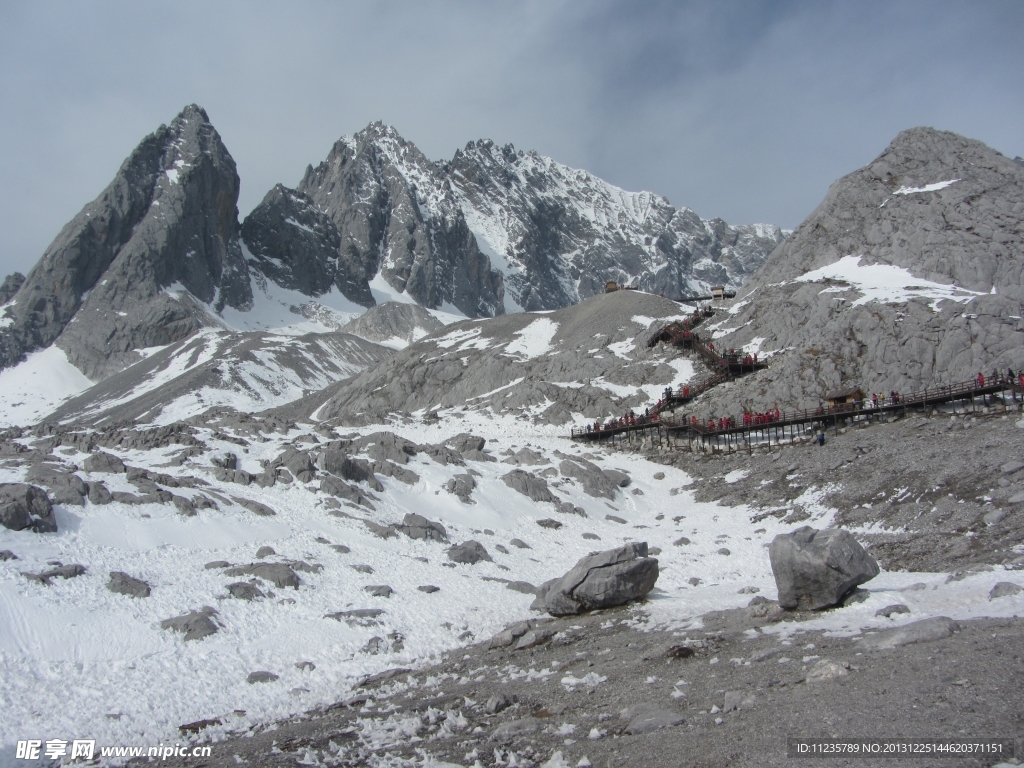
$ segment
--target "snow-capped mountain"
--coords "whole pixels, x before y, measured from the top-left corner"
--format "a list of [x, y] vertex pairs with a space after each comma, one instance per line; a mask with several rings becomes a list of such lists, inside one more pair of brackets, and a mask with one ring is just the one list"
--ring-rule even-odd
[[338, 140], [324, 162], [308, 169], [298, 189], [332, 218], [342, 235], [342, 254], [357, 261], [364, 271], [431, 308], [450, 304], [469, 316], [563, 308], [602, 291], [607, 280], [632, 284], [651, 292], [674, 296], [706, 292], [713, 283], [737, 288], [784, 238], [784, 232], [772, 225], [731, 226], [719, 219], [704, 220], [687, 208], [676, 209], [664, 198], [649, 192], [633, 193], [614, 187], [589, 173], [564, 166], [547, 157], [484, 140], [470, 143], [449, 162], [432, 162], [391, 127], [376, 122], [354, 136]]
[[473, 141], [450, 162], [432, 162], [391, 127], [377, 123], [336, 143], [325, 161], [308, 169], [296, 190], [277, 184], [239, 226], [237, 207], [239, 180], [233, 160], [202, 108], [191, 105], [139, 144], [105, 191], [66, 226], [27, 277], [10, 275], [0, 289], [0, 369], [19, 363], [29, 353], [57, 344], [72, 364], [93, 381], [103, 380], [152, 354], [152, 348], [180, 342], [204, 327], [270, 332], [295, 323], [292, 315], [267, 324], [264, 309], [289, 293], [288, 310], [333, 331], [372, 305], [394, 300], [466, 317], [492, 316], [523, 310], [549, 310], [566, 307], [601, 291], [609, 279], [670, 295], [703, 292], [713, 283], [736, 287], [784, 237], [778, 227], [759, 225], [735, 228], [720, 220], [706, 221], [652, 193], [630, 193], [540, 155]]

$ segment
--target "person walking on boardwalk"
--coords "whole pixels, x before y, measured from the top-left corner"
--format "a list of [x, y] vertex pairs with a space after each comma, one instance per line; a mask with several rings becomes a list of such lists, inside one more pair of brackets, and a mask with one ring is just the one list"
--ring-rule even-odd
[[977, 385], [980, 389], [985, 386], [985, 378], [983, 373], [979, 371], [977, 378]]

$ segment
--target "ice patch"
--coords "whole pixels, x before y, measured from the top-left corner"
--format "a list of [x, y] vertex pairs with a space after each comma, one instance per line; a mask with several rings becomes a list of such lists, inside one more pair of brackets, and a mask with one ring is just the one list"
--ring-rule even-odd
[[837, 280], [845, 282], [850, 286], [835, 286], [824, 289], [821, 293], [841, 293], [853, 289], [864, 294], [851, 305], [858, 306], [869, 302], [892, 303], [903, 303], [915, 298], [931, 299], [930, 306], [936, 311], [938, 303], [944, 299], [964, 303], [982, 294], [952, 285], [943, 284], [917, 278], [904, 268], [885, 264], [860, 265], [862, 256], [844, 256], [837, 262], [801, 275], [795, 281], [804, 282], [816, 282], [826, 280]]
[[936, 191], [943, 189], [960, 180], [961, 179], [953, 179], [929, 184], [922, 187], [901, 187], [892, 194], [896, 195], [904, 195]]
[[525, 359], [532, 359], [545, 354], [551, 350], [553, 339], [558, 330], [559, 324], [547, 318], [542, 317], [533, 321], [528, 325], [514, 334], [518, 337], [506, 346], [505, 352], [506, 356], [516, 356]]

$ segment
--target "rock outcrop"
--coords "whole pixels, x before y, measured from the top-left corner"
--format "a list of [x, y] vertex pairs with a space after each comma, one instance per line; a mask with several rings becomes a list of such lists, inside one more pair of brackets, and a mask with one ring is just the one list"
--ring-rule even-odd
[[334, 222], [301, 193], [278, 184], [268, 193], [260, 204], [246, 217], [241, 226], [241, 235], [251, 257], [250, 265], [279, 286], [298, 291], [310, 297], [317, 297], [336, 288], [349, 300], [366, 307], [374, 305], [363, 264], [341, 248], [341, 236]]
[[877, 564], [849, 532], [841, 529], [817, 530], [807, 525], [789, 533], [776, 536], [769, 548], [770, 561], [778, 590], [779, 605], [785, 609], [817, 610], [837, 605], [851, 590], [875, 577], [880, 572]]
[[57, 525], [51, 502], [45, 491], [33, 485], [22, 483], [0, 484], [0, 525], [12, 530], [23, 530], [29, 528], [37, 532], [57, 532]]
[[584, 557], [565, 575], [542, 584], [537, 591], [537, 597], [530, 607], [557, 616], [568, 615], [620, 605], [644, 596], [653, 588], [658, 576], [658, 560], [648, 556], [647, 543], [630, 543], [616, 550], [611, 550]]

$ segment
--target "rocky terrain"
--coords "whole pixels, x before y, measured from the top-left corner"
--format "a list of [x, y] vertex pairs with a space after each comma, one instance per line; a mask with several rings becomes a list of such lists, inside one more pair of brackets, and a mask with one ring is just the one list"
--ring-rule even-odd
[[835, 182], [824, 200], [773, 255], [768, 265], [748, 281], [715, 332], [716, 345], [751, 348], [773, 358], [773, 365], [735, 392], [718, 391], [706, 401], [709, 408], [815, 407], [824, 393], [840, 386], [858, 385], [866, 391], [905, 391], [970, 379], [979, 372], [1024, 367], [1024, 285], [1021, 281], [1021, 255], [1024, 244], [1024, 167], [979, 142], [927, 127], [903, 131], [875, 161]]
[[[757, 270], [757, 249], [780, 233], [730, 230], [529, 154], [477, 141], [449, 163], [434, 163], [380, 124], [338, 144], [295, 190], [277, 186], [239, 228], [231, 160], [199, 108], [191, 108], [137, 149], [110, 189], [69, 226], [33, 272], [4, 281], [3, 429], [0, 433], [0, 694], [0, 766], [15, 765], [18, 740], [95, 738], [99, 745], [210, 744], [209, 764], [535, 767], [624, 764], [784, 765], [790, 736], [1008, 738], [1018, 753], [944, 760], [947, 765], [1015, 765], [1024, 750], [1017, 668], [1024, 592], [1024, 413], [1011, 393], [834, 426], [821, 446], [808, 438], [732, 453], [692, 453], [643, 433], [626, 442], [568, 440], [571, 428], [655, 408], [666, 387], [699, 383], [712, 373], [701, 357], [653, 339], [692, 309], [655, 293], [732, 283], [756, 269], [736, 301], [719, 305], [699, 332], [768, 358], [767, 369], [713, 387], [683, 410], [704, 417], [753, 407], [814, 405], [834, 385], [856, 383], [869, 392], [955, 381], [1020, 361], [1019, 166], [975, 142], [923, 128], [901, 134], [877, 162], [837, 182], [820, 208]], [[792, 563], [825, 541], [847, 560], [822, 601], [795, 594], [807, 579]], [[178, 306], [181, 320], [152, 337], [145, 313]], [[640, 281], [649, 291], [601, 292], [604, 278]]]

